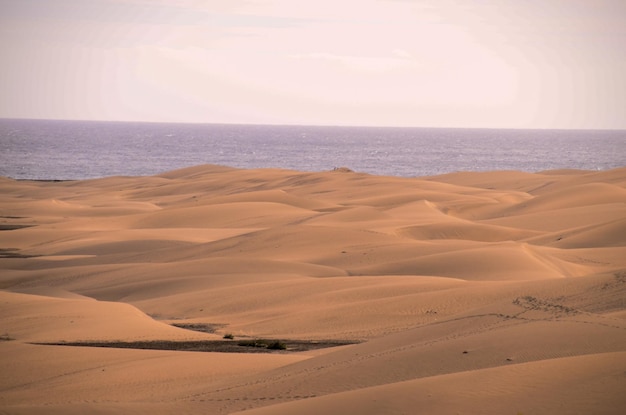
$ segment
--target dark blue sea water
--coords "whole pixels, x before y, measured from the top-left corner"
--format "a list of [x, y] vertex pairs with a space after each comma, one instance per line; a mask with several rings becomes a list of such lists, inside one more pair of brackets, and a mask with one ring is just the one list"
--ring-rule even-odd
[[517, 170], [531, 172], [561, 168], [604, 170], [626, 165], [626, 130], [528, 130], [405, 128], [184, 124], [0, 119], [0, 175], [20, 179], [79, 179], [123, 175], [151, 175], [179, 168], [202, 164], [214, 164], [245, 168], [274, 167], [306, 171], [323, 171], [342, 166], [370, 174], [413, 177], [463, 171]]

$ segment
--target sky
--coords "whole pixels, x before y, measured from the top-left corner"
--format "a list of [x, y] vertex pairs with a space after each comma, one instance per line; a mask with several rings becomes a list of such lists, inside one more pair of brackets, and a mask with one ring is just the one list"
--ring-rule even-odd
[[626, 0], [615, 0], [203, 0], [0, 0], [0, 117], [176, 122], [505, 128], [561, 128], [626, 129]]

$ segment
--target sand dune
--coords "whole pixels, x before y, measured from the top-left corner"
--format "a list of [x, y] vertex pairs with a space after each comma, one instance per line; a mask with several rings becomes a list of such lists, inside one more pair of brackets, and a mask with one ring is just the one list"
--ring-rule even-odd
[[[623, 375], [621, 367], [616, 367], [615, 362], [626, 364], [624, 353], [563, 358], [463, 372], [377, 386], [286, 403], [239, 413], [252, 415], [273, 414], [366, 413], [377, 414], [406, 414], [408, 408], [425, 413], [458, 414], [460, 408], [469, 413], [574, 413], [578, 414], [601, 413], [615, 413], [626, 404], [620, 385], [612, 379]], [[599, 409], [598, 402], [602, 402], [606, 409]], [[564, 411], [564, 402], [569, 408]]]
[[[372, 176], [343, 169], [315, 174], [276, 169], [242, 170], [220, 166], [197, 166], [148, 177], [114, 177], [92, 180], [57, 182], [0, 180], [0, 408], [0, 414], [127, 413], [131, 414], [324, 413], [505, 413], [622, 414], [626, 409], [623, 393], [626, 373], [626, 168], [600, 172], [561, 170], [536, 173], [508, 172], [458, 173], [416, 179]], [[236, 353], [87, 347], [89, 342], [149, 342], [222, 341], [224, 334], [232, 334], [236, 341], [259, 339], [342, 342], [337, 347], [255, 353], [248, 348]]]

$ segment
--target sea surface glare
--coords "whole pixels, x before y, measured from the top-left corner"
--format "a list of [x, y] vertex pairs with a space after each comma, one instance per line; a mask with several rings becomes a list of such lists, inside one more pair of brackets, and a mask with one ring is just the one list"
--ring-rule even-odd
[[516, 170], [530, 172], [565, 168], [570, 169], [605, 170], [626, 165], [626, 130], [540, 130], [342, 127], [194, 124], [0, 119], [0, 175], [18, 179], [81, 179], [114, 176], [144, 176], [201, 164], [213, 164], [244, 168], [280, 168], [304, 171], [324, 171], [344, 166], [356, 171], [373, 174], [410, 177], [434, 175], [458, 171]]

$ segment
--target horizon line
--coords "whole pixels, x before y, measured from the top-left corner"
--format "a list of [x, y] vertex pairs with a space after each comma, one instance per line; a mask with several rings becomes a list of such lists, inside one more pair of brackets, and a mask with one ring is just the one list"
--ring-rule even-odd
[[239, 126], [257, 126], [280, 127], [309, 127], [332, 128], [368, 128], [391, 129], [444, 129], [467, 130], [524, 130], [547, 131], [626, 131], [626, 127], [622, 128], [600, 127], [514, 127], [511, 126], [505, 127], [450, 126], [416, 125], [386, 125], [331, 124], [317, 123], [307, 124], [303, 123], [245, 122], [194, 121], [164, 121], [142, 120], [127, 120], [74, 118], [44, 118], [22, 117], [8, 117], [0, 116], [0, 120], [15, 121], [48, 121], [71, 122], [89, 122], [151, 124], [208, 125]]

